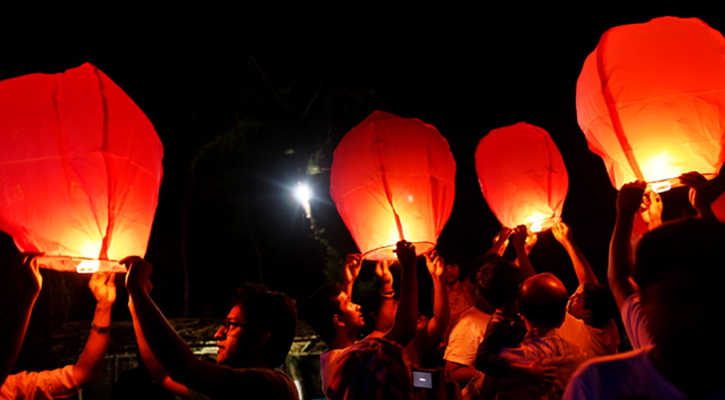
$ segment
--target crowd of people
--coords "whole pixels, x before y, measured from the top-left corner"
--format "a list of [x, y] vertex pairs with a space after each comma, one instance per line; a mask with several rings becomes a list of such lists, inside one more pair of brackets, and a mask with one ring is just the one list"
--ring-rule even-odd
[[[717, 323], [725, 317], [725, 298], [719, 293], [724, 274], [718, 247], [725, 242], [725, 227], [717, 221], [709, 205], [725, 190], [725, 175], [709, 181], [696, 173], [682, 174], [680, 181], [691, 188], [690, 198], [698, 216], [662, 224], [662, 199], [641, 181], [622, 186], [617, 201], [617, 217], [610, 244], [606, 284], [599, 282], [564, 221], [550, 228], [553, 235], [570, 257], [579, 285], [572, 294], [554, 273], [537, 273], [528, 256], [537, 238], [523, 226], [502, 230], [493, 243], [468, 269], [444, 260], [435, 250], [422, 256], [433, 284], [431, 315], [419, 312], [418, 258], [414, 244], [401, 240], [394, 250], [401, 270], [395, 287], [391, 261], [378, 261], [375, 270], [380, 288], [374, 310], [364, 310], [352, 301], [354, 284], [362, 266], [362, 255], [349, 255], [344, 263], [344, 280], [323, 285], [306, 298], [300, 311], [329, 349], [319, 357], [322, 391], [327, 398], [336, 400], [375, 399], [724, 399], [725, 386], [718, 378], [720, 370], [711, 364], [720, 358]], [[128, 270], [125, 283], [140, 356], [160, 391], [190, 399], [256, 398], [299, 399], [297, 387], [278, 367], [283, 364], [293, 341], [298, 320], [296, 301], [259, 284], [245, 283], [237, 289], [231, 310], [216, 334], [218, 351], [216, 363], [200, 360], [174, 330], [150, 296], [152, 266], [140, 257], [132, 256], [120, 261]], [[2, 272], [2, 308], [0, 312], [0, 399], [22, 398], [33, 399], [69, 397], [100, 376], [108, 345], [112, 305], [117, 297], [112, 273], [95, 273], [88, 284], [97, 302], [88, 340], [76, 363], [55, 370], [12, 373], [43, 280], [38, 268], [38, 254], [22, 253]], [[515, 261], [504, 258], [507, 246], [514, 247]], [[366, 326], [366, 313], [370, 314], [373, 326]]]

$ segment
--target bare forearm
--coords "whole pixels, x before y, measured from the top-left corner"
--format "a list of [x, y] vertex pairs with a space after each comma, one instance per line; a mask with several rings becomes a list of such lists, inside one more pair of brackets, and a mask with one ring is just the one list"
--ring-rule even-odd
[[636, 289], [630, 279], [632, 271], [632, 250], [630, 238], [634, 221], [634, 215], [618, 215], [610, 245], [607, 277], [611, 288], [618, 306], [621, 309], [622, 304], [627, 297], [635, 292]]
[[453, 378], [461, 387], [465, 387], [472, 378], [476, 375], [477, 371], [475, 368], [468, 366], [449, 361], [446, 361], [445, 369], [450, 373], [451, 378]]
[[428, 324], [428, 336], [431, 343], [436, 343], [440, 340], [443, 333], [448, 325], [450, 317], [449, 303], [446, 285], [439, 280], [435, 279], [433, 280], [434, 292], [434, 306], [433, 310], [434, 314], [432, 319]]
[[183, 383], [193, 375], [190, 366], [193, 362], [198, 361], [188, 346], [178, 335], [170, 325], [147, 293], [142, 290], [129, 291], [136, 317], [136, 322], [154, 357], [173, 380]]
[[536, 274], [535, 271], [525, 250], [525, 246], [523, 245], [515, 245], [515, 250], [517, 257], [517, 261], [524, 280]]
[[395, 315], [392, 328], [385, 334], [385, 338], [394, 341], [403, 347], [407, 345], [414, 336], [416, 331], [418, 308], [416, 267], [415, 262], [411, 265], [403, 265], [401, 272], [401, 293], [397, 311]]
[[563, 245], [571, 259], [579, 284], [582, 285], [586, 283], [599, 283], [589, 263], [574, 242], [568, 241], [563, 244]]
[[129, 309], [132, 316], [135, 334], [138, 346], [143, 362], [156, 384], [184, 398], [188, 398], [188, 389], [183, 385], [179, 384], [171, 379], [163, 368], [154, 357], [139, 326], [137, 317], [132, 302], [129, 302]]
[[9, 308], [7, 315], [2, 320], [2, 324], [0, 330], [0, 343], [4, 344], [0, 349], [0, 385], [3, 383], [15, 364], [20, 351], [33, 307], [37, 296], [26, 296], [13, 306]]
[[[100, 379], [107, 350], [110, 333], [110, 331], [100, 332], [93, 328], [90, 332], [89, 337], [79, 358], [72, 369], [74, 377], [79, 386], [83, 386], [86, 384]], [[94, 315], [93, 322], [94, 326], [102, 328], [111, 326], [111, 309], [112, 303], [107, 305], [97, 305]]]

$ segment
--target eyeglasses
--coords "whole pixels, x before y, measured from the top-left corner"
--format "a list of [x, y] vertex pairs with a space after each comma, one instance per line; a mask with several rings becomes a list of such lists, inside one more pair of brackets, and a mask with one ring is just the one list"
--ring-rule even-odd
[[230, 326], [233, 327], [248, 327], [249, 325], [247, 324], [236, 322], [229, 320], [225, 320], [222, 326], [224, 329], [224, 331], [229, 331]]

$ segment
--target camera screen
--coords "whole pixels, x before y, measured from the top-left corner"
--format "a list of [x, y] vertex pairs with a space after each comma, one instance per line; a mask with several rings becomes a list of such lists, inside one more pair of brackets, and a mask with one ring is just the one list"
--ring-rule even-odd
[[420, 388], [433, 389], [433, 378], [431, 372], [421, 371], [413, 371], [413, 386]]

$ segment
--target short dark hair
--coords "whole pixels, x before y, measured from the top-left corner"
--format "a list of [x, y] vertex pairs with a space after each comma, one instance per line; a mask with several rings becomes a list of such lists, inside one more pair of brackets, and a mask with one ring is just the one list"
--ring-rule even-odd
[[[536, 282], [537, 290], [526, 293], [519, 291], [517, 304], [519, 313], [535, 325], [556, 328], [560, 327], [564, 320], [566, 313], [566, 307], [569, 298], [564, 288], [562, 291], [556, 290], [552, 290], [550, 286]], [[530, 278], [526, 281], [540, 277], [552, 277], [558, 281], [558, 279], [552, 273], [541, 273]]]
[[413, 390], [410, 372], [402, 357], [402, 348], [397, 344], [382, 338], [367, 338], [356, 343], [344, 350], [337, 360], [336, 367], [332, 373], [332, 378], [326, 394], [329, 399], [340, 400], [353, 398], [363, 400], [392, 399], [413, 399]]
[[505, 260], [499, 255], [495, 253], [491, 254], [485, 254], [476, 259], [469, 267], [467, 277], [471, 283], [476, 284], [478, 274], [483, 266], [484, 265], [490, 262], [500, 260]]
[[246, 283], [238, 287], [233, 297], [233, 305], [242, 308], [247, 323], [253, 328], [270, 332], [264, 348], [265, 360], [270, 367], [276, 367], [282, 364], [285, 360], [295, 336], [297, 321], [297, 312], [295, 300], [283, 293], [270, 291], [263, 285], [252, 283]]
[[[666, 275], [675, 274], [687, 274], [700, 273], [703, 268], [707, 269], [707, 274], [702, 276], [710, 276], [717, 274], [722, 277], [723, 269], [715, 260], [721, 261], [723, 257], [721, 253], [723, 243], [725, 243], [725, 227], [716, 221], [696, 219], [685, 219], [666, 223], [644, 235], [638, 245], [633, 277], [642, 294], [644, 288], [655, 283], [661, 282]], [[721, 278], [714, 277], [715, 281]], [[697, 268], [697, 273], [692, 269]]]
[[513, 263], [502, 258], [498, 258], [484, 264], [481, 268], [477, 276], [476, 281], [477, 288], [482, 297], [495, 307], [499, 308], [506, 304], [516, 300], [518, 289], [523, 280], [521, 272]]
[[584, 298], [584, 308], [591, 311], [591, 324], [595, 327], [601, 328], [619, 313], [614, 297], [610, 288], [605, 285], [597, 283], [585, 283], [583, 288]]
[[309, 297], [304, 301], [303, 316], [310, 324], [323, 341], [328, 344], [334, 340], [336, 336], [336, 332], [333, 320], [334, 316], [340, 313], [340, 304], [338, 298], [343, 291], [342, 287], [339, 283], [335, 282], [324, 285], [318, 289]]

